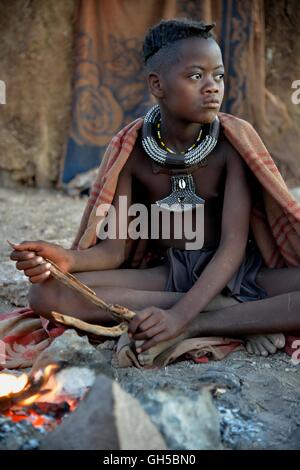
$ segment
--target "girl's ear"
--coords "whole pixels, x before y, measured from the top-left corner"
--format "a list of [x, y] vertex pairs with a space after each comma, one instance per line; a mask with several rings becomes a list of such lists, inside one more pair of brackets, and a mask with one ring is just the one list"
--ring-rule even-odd
[[160, 76], [156, 73], [154, 72], [150, 72], [147, 78], [149, 89], [152, 95], [153, 95], [157, 98], [163, 98], [164, 92], [163, 94], [163, 89], [161, 80]]

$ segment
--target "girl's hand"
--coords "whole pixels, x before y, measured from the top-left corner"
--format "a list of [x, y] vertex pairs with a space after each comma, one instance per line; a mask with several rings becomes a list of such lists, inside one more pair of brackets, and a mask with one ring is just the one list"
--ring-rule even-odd
[[45, 261], [46, 258], [54, 262], [64, 271], [69, 271], [72, 263], [71, 255], [71, 251], [63, 248], [57, 245], [42, 241], [25, 241], [19, 244], [15, 244], [8, 242], [14, 249], [10, 255], [10, 259], [16, 262], [16, 268], [24, 273], [29, 279], [31, 283], [41, 283], [48, 279], [50, 275], [50, 269], [51, 265]]
[[180, 316], [172, 310], [165, 310], [155, 307], [150, 307], [141, 311], [130, 321], [128, 329], [129, 336], [133, 337], [134, 340], [146, 340], [143, 345], [138, 348], [137, 351], [139, 353], [147, 350], [159, 343], [179, 336], [184, 330], [186, 324], [183, 320], [182, 316]]

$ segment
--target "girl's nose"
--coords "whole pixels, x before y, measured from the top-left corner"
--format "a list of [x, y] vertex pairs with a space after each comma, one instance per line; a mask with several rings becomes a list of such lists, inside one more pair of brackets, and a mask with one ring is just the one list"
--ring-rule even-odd
[[204, 94], [208, 94], [217, 93], [219, 90], [218, 86], [213, 78], [207, 78], [207, 79], [203, 85], [202, 90], [202, 91]]
[[204, 90], [204, 94], [213, 94], [218, 93], [219, 90], [217, 86], [216, 85], [212, 85], [214, 86], [206, 87]]

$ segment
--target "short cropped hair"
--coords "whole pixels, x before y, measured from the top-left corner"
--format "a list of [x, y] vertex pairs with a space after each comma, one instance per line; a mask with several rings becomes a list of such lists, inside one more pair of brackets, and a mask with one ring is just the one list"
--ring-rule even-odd
[[208, 24], [202, 21], [197, 21], [182, 19], [173, 19], [169, 20], [163, 20], [151, 28], [149, 30], [144, 39], [143, 46], [143, 58], [145, 67], [147, 72], [154, 71], [158, 72], [166, 70], [179, 59], [177, 53], [179, 41], [183, 39], [187, 39], [197, 37], [206, 39], [211, 38], [215, 40], [215, 38], [211, 31], [215, 24]]

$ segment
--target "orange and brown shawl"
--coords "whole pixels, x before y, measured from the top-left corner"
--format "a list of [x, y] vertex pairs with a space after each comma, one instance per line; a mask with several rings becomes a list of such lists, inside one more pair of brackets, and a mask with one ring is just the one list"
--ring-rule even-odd
[[[259, 136], [250, 123], [226, 113], [219, 113], [220, 122], [226, 137], [237, 150], [247, 164], [260, 188], [260, 197], [255, 193], [250, 222], [254, 237], [267, 267], [276, 268], [287, 266], [300, 266], [300, 205], [289, 191], [280, 173], [268, 151]], [[89, 199], [82, 218], [79, 230], [71, 248], [83, 250], [92, 246], [97, 243], [96, 228], [103, 218], [97, 215], [97, 208], [103, 203], [108, 204], [112, 203], [116, 189], [119, 175], [122, 169], [130, 155], [136, 140], [138, 131], [142, 125], [144, 119], [140, 118], [123, 128], [112, 140], [104, 156], [95, 182], [92, 188]], [[145, 254], [145, 245], [138, 245], [132, 266], [138, 266]]]

